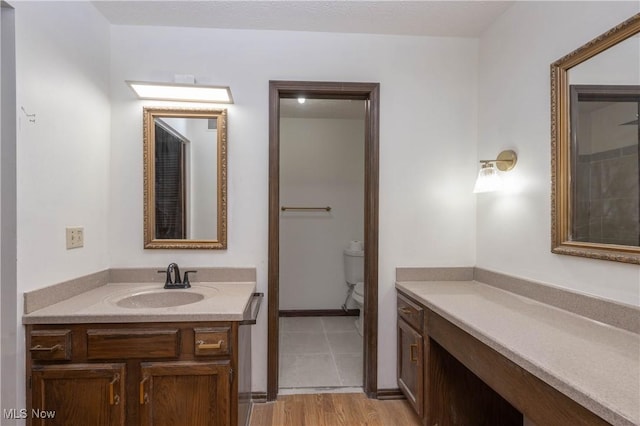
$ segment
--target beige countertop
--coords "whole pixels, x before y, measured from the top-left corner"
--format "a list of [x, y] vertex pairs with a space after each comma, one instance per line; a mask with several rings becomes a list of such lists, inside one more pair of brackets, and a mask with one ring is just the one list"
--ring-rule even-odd
[[[191, 289], [164, 290], [162, 283], [109, 283], [24, 315], [23, 324], [99, 323], [162, 322], [177, 321], [240, 321], [256, 289], [256, 282], [204, 282], [193, 283]], [[203, 300], [179, 306], [156, 308], [141, 307], [131, 308], [118, 306], [117, 302], [125, 297], [141, 293], [161, 291], [171, 294], [179, 292], [198, 293], [204, 296]]]
[[476, 281], [396, 282], [396, 287], [504, 356], [614, 425], [640, 425], [640, 335], [601, 323]]

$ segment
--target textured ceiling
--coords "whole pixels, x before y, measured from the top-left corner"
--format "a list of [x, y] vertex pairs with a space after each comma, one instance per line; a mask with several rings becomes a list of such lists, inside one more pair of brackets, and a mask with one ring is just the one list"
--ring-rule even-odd
[[514, 1], [399, 1], [395, 0], [377, 1], [199, 1], [183, 0], [179, 1], [93, 1], [94, 5], [112, 24], [243, 29], [385, 34], [436, 36], [477, 37], [500, 15], [511, 5]]

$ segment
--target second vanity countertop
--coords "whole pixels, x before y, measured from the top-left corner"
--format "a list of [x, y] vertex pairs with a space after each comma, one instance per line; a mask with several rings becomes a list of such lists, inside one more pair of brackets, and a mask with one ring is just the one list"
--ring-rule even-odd
[[[213, 321], [240, 321], [244, 319], [244, 314], [256, 288], [256, 282], [194, 282], [191, 289], [164, 290], [161, 283], [109, 283], [24, 315], [22, 319], [24, 324], [116, 323], [148, 322]], [[204, 295], [204, 299], [196, 302], [178, 306], [156, 308], [142, 307], [130, 308], [118, 306], [116, 302], [125, 297], [151, 291], [156, 292], [181, 292], [198, 293]]]
[[640, 425], [640, 336], [631, 332], [617, 328], [475, 281], [445, 281], [417, 282], [397, 282], [395, 287], [528, 371], [611, 423], [617, 425]]

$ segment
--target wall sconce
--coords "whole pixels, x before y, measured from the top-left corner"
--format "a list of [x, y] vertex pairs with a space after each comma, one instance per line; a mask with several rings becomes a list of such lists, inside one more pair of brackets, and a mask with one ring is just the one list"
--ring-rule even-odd
[[491, 192], [500, 190], [502, 187], [502, 180], [498, 173], [498, 170], [506, 172], [514, 168], [517, 161], [517, 154], [512, 150], [506, 150], [499, 153], [499, 154], [495, 160], [480, 160], [482, 166], [479, 172], [473, 191], [474, 193]]
[[184, 83], [157, 83], [147, 82], [125, 81], [140, 99], [193, 102], [216, 103], [225, 103], [232, 104], [233, 100], [229, 86], [209, 86]]

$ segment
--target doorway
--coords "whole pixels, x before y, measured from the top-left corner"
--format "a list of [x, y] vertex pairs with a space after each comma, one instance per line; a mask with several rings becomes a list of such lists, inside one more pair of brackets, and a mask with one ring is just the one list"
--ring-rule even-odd
[[377, 345], [378, 263], [378, 195], [379, 143], [379, 83], [303, 82], [279, 81], [270, 81], [269, 110], [269, 247], [268, 274], [268, 322], [267, 399], [271, 401], [277, 398], [279, 385], [278, 381], [280, 348], [279, 347], [280, 241], [280, 99], [302, 98], [311, 99], [362, 100], [365, 106], [364, 155], [364, 252], [364, 312], [362, 326], [364, 351], [363, 356], [363, 390], [371, 398], [377, 397]]

